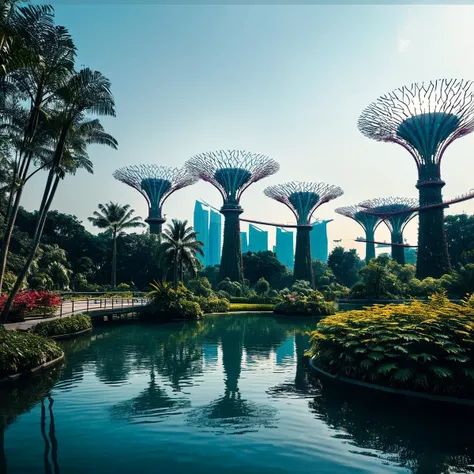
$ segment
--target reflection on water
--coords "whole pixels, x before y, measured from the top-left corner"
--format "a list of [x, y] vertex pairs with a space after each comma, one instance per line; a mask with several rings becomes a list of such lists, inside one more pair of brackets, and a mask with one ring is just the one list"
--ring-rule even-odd
[[471, 432], [474, 415], [467, 410], [396, 399], [319, 379], [309, 372], [303, 355], [309, 344], [308, 330], [314, 327], [316, 321], [253, 315], [220, 315], [197, 322], [162, 325], [129, 325], [97, 330], [93, 335], [64, 343], [67, 359], [64, 365], [38, 377], [0, 390], [1, 438], [0, 473], [86, 473], [100, 470], [101, 474], [134, 472], [147, 473], [161, 472], [292, 473], [296, 472], [355, 473], [403, 472], [421, 474], [445, 474], [473, 472], [474, 447]]

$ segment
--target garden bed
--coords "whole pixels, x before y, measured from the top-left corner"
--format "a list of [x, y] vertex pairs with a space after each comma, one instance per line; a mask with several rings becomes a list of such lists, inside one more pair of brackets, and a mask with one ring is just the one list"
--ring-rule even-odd
[[14, 380], [20, 377], [33, 374], [49, 367], [59, 362], [63, 359], [64, 355], [61, 349], [55, 342], [51, 340], [30, 332], [8, 331], [2, 327], [0, 331], [0, 380], [3, 382]]
[[460, 305], [454, 304], [443, 295], [432, 296], [428, 302], [414, 301], [408, 304], [379, 306], [350, 311], [325, 318], [319, 322], [311, 337], [312, 346], [309, 353], [313, 358], [313, 363], [318, 369], [335, 378], [370, 387], [375, 386], [385, 391], [412, 392], [438, 397], [459, 398], [469, 401], [474, 400], [474, 298]]
[[90, 316], [81, 314], [55, 319], [51, 321], [42, 322], [33, 327], [32, 331], [36, 334], [54, 339], [62, 339], [83, 334], [92, 330], [92, 322]]

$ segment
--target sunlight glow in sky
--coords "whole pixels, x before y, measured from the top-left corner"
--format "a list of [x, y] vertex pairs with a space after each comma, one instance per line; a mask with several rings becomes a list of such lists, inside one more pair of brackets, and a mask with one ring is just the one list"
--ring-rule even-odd
[[[111, 80], [117, 104], [117, 118], [102, 118], [105, 127], [119, 140], [119, 151], [95, 146], [89, 150], [95, 169], [94, 176], [83, 172], [62, 182], [52, 207], [76, 215], [90, 228], [86, 221], [99, 204], [111, 200], [130, 205], [143, 217], [147, 216], [146, 202], [139, 193], [115, 180], [111, 175], [115, 169], [129, 164], [150, 163], [178, 166], [197, 153], [219, 149], [244, 149], [269, 155], [281, 164], [278, 173], [251, 186], [242, 197], [245, 218], [290, 223], [294, 219], [288, 208], [262, 195], [266, 186], [294, 180], [325, 182], [343, 187], [345, 195], [319, 208], [314, 217], [335, 220], [328, 225], [329, 240], [340, 239], [345, 247], [356, 248], [364, 256], [364, 245], [353, 242], [363, 231], [355, 222], [334, 213], [336, 207], [351, 205], [370, 198], [388, 196], [416, 197], [416, 166], [409, 154], [399, 146], [368, 140], [357, 130], [357, 120], [363, 109], [380, 95], [412, 82], [442, 78], [474, 79], [474, 34], [474, 6], [126, 6], [56, 5], [57, 21], [69, 28], [78, 48], [78, 67], [83, 64], [99, 70]], [[442, 162], [442, 177], [446, 182], [444, 198], [453, 197], [474, 187], [472, 168], [474, 138], [474, 134], [459, 140], [449, 147]], [[219, 193], [209, 184], [201, 182], [174, 194], [166, 203], [164, 212], [168, 217], [187, 218], [191, 223], [195, 197], [219, 207], [221, 203]], [[46, 176], [39, 174], [26, 192], [23, 203], [28, 210], [36, 208]], [[447, 213], [474, 212], [474, 202], [465, 202], [448, 209]], [[411, 244], [416, 244], [417, 222], [415, 218], [407, 227], [405, 236]], [[390, 239], [386, 226], [380, 226], [375, 240]], [[270, 245], [274, 244], [275, 228], [270, 228]]]

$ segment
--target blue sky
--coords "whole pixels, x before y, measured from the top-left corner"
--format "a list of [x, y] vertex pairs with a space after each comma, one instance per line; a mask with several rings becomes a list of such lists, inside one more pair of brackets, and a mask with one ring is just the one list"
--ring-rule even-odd
[[[341, 186], [345, 195], [319, 209], [315, 217], [336, 219], [328, 227], [330, 240], [342, 238], [344, 246], [364, 249], [351, 241], [362, 233], [357, 224], [334, 213], [334, 208], [378, 196], [416, 196], [416, 167], [407, 152], [395, 145], [375, 142], [362, 136], [357, 128], [357, 120], [363, 108], [380, 95], [404, 84], [443, 77], [474, 79], [474, 34], [474, 6], [192, 6], [60, 5], [56, 7], [57, 22], [69, 28], [78, 48], [78, 63], [99, 70], [111, 80], [117, 105], [117, 118], [103, 120], [104, 126], [120, 141], [118, 152], [97, 146], [90, 149], [95, 169], [94, 176], [83, 172], [62, 182], [52, 207], [78, 216], [90, 228], [86, 220], [99, 204], [110, 200], [131, 204], [142, 217], [147, 215], [146, 203], [138, 193], [115, 180], [111, 174], [116, 168], [133, 163], [155, 163], [178, 166], [197, 153], [219, 149], [245, 149], [269, 155], [281, 164], [281, 172], [255, 184], [245, 192], [242, 201], [245, 217], [280, 222], [292, 222], [292, 216], [286, 207], [265, 197], [262, 191], [268, 185], [294, 180], [322, 181]], [[454, 143], [446, 152], [442, 167], [446, 198], [473, 189], [472, 167], [474, 138], [473, 134]], [[220, 207], [220, 196], [212, 186], [201, 182], [173, 195], [164, 206], [167, 217], [188, 218], [191, 222], [195, 196]], [[36, 207], [45, 177], [39, 173], [26, 192], [23, 203], [28, 210]], [[453, 206], [447, 213], [474, 212], [474, 203], [469, 202]], [[411, 243], [416, 243], [417, 223], [415, 219], [407, 228], [405, 235]], [[381, 228], [376, 238], [388, 239], [388, 231]], [[270, 229], [272, 243], [275, 231]]]

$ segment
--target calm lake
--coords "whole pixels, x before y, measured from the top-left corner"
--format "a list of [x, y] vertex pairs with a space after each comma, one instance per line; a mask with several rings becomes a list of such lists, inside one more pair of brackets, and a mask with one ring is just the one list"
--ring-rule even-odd
[[315, 319], [296, 319], [266, 315], [210, 315], [200, 322], [159, 325], [128, 324], [95, 329], [92, 335], [63, 343], [67, 358], [65, 364], [43, 375], [0, 390], [0, 398], [3, 430], [0, 472], [11, 474], [138, 473], [244, 473], [248, 474], [281, 473], [388, 473], [445, 474], [474, 472], [474, 414], [468, 410], [405, 400], [343, 385], [317, 377], [308, 372], [303, 355], [310, 342], [305, 332], [315, 327]]

